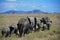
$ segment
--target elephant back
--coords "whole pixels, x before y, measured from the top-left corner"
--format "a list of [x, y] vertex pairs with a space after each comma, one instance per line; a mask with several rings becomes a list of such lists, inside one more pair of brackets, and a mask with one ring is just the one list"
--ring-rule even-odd
[[17, 29], [17, 25], [13, 23], [10, 25], [8, 26], [11, 27], [15, 29]]
[[9, 27], [4, 27], [3, 26], [2, 31], [6, 32], [10, 31]]
[[20, 18], [20, 21], [19, 19], [18, 24], [23, 24], [27, 22], [29, 22], [27, 18]]

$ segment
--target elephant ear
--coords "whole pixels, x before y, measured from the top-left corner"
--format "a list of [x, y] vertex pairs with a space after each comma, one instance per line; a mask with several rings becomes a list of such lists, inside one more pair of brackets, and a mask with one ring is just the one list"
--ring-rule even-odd
[[37, 19], [38, 18], [34, 17], [35, 25], [37, 23]]
[[18, 23], [17, 26], [19, 25]]
[[40, 20], [41, 24], [43, 22], [41, 18]]
[[29, 17], [27, 17], [28, 20], [31, 25], [31, 21]]

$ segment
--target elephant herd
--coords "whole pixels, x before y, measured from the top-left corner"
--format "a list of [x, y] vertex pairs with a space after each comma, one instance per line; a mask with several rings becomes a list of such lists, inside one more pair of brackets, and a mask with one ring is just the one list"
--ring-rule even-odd
[[12, 24], [8, 26], [10, 27], [6, 27], [2, 28], [1, 33], [2, 33], [2, 37], [8, 37], [9, 35], [9, 37], [13, 34], [15, 34], [19, 36], [20, 37], [25, 36], [25, 34], [28, 34], [32, 32], [33, 30], [35, 32], [40, 30], [42, 27], [42, 31], [46, 30], [45, 29], [49, 30], [52, 23], [53, 22], [49, 19], [51, 18], [46, 17], [42, 17], [41, 19], [37, 17], [28, 17], [28, 16], [24, 18], [20, 18], [20, 21], [19, 19], [17, 24]]

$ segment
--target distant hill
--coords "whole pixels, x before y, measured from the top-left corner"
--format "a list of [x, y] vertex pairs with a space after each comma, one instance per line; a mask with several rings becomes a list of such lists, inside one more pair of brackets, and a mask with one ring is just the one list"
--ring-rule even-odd
[[29, 11], [22, 11], [10, 10], [7, 11], [2, 13], [3, 14], [34, 14], [39, 13], [37, 14], [46, 13], [40, 10], [36, 9], [35, 10]]
[[2, 13], [9, 14], [13, 14], [20, 13], [24, 13], [24, 11], [18, 11], [14, 10], [10, 10]]

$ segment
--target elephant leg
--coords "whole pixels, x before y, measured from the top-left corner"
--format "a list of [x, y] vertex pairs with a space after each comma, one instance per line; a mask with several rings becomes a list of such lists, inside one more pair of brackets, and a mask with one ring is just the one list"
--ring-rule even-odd
[[19, 30], [17, 29], [16, 28], [14, 32], [17, 36], [18, 35], [17, 31]]
[[11, 35], [12, 34], [14, 33], [14, 28], [10, 27], [10, 37]]
[[28, 29], [28, 35], [30, 32], [31, 34], [33, 29], [31, 30], [32, 29]]
[[20, 25], [18, 24], [17, 23], [19, 33], [18, 35], [20, 38], [22, 33], [21, 32], [21, 23]]
[[4, 36], [4, 32], [2, 31], [1, 30], [2, 36], [3, 37]]
[[36, 31], [36, 25], [34, 25], [34, 31]]
[[24, 30], [20, 32], [20, 37], [25, 36], [26, 32], [25, 30]]
[[6, 32], [5, 35], [5, 37], [8, 37], [10, 33], [11, 32]]
[[34, 19], [35, 24], [34, 27], [35, 31], [37, 31], [36, 27], [37, 21], [36, 16]]
[[30, 30], [26, 29], [24, 34], [28, 34], [30, 32], [28, 31]]
[[37, 30], [38, 32], [41, 26], [38, 24], [37, 23], [37, 28], [38, 26]]
[[22, 37], [23, 29], [24, 28], [20, 29], [19, 30], [19, 36]]
[[29, 27], [26, 31], [26, 34], [28, 34], [32, 32], [32, 31]]
[[26, 32], [25, 30], [22, 32], [22, 36], [25, 36]]
[[7, 33], [2, 34], [5, 36], [2, 37], [7, 37]]
[[2, 31], [2, 37], [6, 37], [7, 33], [8, 32]]
[[44, 25], [42, 31], [46, 30], [45, 29]]
[[47, 24], [47, 29], [50, 30], [50, 26], [51, 25]]
[[45, 25], [44, 27], [45, 23], [43, 26], [42, 32], [43, 31], [45, 30]]
[[29, 25], [28, 32], [32, 32], [33, 31], [33, 27], [31, 25], [30, 27]]
[[14, 30], [12, 30], [11, 32], [10, 30], [9, 37], [11, 37], [11, 36], [14, 32]]
[[19, 37], [22, 37], [22, 31], [19, 35]]
[[19, 37], [23, 36], [22, 35], [22, 31], [20, 29], [19, 31]]

